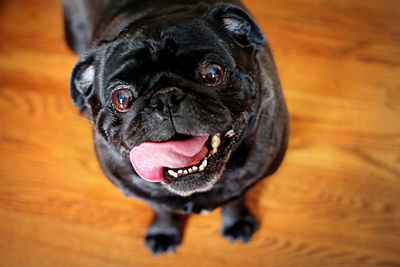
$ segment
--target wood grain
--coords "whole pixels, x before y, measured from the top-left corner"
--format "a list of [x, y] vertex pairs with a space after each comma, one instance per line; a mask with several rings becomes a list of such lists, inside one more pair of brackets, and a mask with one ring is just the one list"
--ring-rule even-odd
[[188, 220], [182, 247], [173, 255], [152, 257], [144, 247], [142, 238], [152, 214], [146, 205], [136, 200], [124, 198], [103, 176], [94, 157], [89, 123], [79, 116], [68, 96], [68, 81], [70, 70], [77, 59], [67, 48], [63, 39], [60, 8], [57, 0], [4, 0], [0, 4], [0, 266], [293, 266], [400, 266], [400, 2], [396, 0], [333, 0], [249, 0], [245, 1], [268, 37], [276, 58], [291, 116], [291, 136], [288, 154], [280, 171], [250, 191], [248, 203], [263, 225], [249, 244], [229, 244], [219, 235], [220, 215], [216, 210], [207, 216], [193, 216]]

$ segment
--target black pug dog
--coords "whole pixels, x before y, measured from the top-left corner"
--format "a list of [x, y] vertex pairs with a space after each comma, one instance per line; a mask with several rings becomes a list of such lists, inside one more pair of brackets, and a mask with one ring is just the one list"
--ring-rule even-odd
[[154, 219], [145, 236], [145, 244], [155, 254], [174, 251], [181, 241], [182, 214], [204, 213], [222, 206], [222, 235], [231, 241], [236, 240], [247, 242], [258, 227], [257, 222], [244, 204], [244, 194], [261, 179], [273, 173], [279, 166], [286, 151], [288, 135], [288, 120], [286, 107], [270, 50], [260, 29], [239, 1], [155, 0], [140, 1], [136, 0], [63, 0], [66, 39], [70, 48], [82, 56], [72, 71], [70, 87], [73, 103], [93, 122], [95, 148], [99, 162], [107, 178], [127, 195], [137, 197], [147, 202], [155, 212]]

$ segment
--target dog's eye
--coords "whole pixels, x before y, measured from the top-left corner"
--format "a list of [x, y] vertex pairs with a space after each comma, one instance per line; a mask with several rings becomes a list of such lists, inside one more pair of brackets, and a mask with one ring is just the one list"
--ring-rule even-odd
[[133, 98], [133, 94], [131, 90], [126, 88], [123, 88], [116, 91], [112, 94], [112, 103], [113, 105], [118, 111], [123, 112], [127, 112], [129, 109], [132, 103]]
[[223, 82], [224, 78], [224, 69], [220, 65], [212, 63], [208, 63], [203, 65], [202, 65], [199, 72], [201, 80], [205, 83], [210, 86], [217, 86], [221, 84]]

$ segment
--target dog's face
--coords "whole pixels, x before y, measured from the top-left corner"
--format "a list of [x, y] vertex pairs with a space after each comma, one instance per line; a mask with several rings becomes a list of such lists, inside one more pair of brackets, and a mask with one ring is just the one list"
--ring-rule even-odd
[[264, 43], [263, 35], [258, 27], [245, 11], [234, 6], [226, 5], [205, 6], [201, 5], [195, 8], [179, 8], [166, 11], [162, 14], [154, 14], [131, 25], [111, 41], [105, 41], [89, 51], [77, 64], [72, 72], [71, 92], [74, 103], [86, 111], [93, 122], [96, 129], [112, 147], [132, 164], [132, 173], [136, 172], [142, 178], [151, 182], [159, 182], [168, 189], [182, 196], [209, 190], [222, 174], [235, 143], [241, 138], [256, 104], [257, 88], [254, 78], [257, 69], [254, 56], [259, 45]]

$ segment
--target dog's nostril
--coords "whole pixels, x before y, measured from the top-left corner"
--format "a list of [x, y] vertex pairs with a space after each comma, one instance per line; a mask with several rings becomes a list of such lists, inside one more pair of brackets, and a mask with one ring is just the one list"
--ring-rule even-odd
[[155, 108], [161, 110], [165, 112], [169, 110], [176, 110], [176, 107], [182, 100], [186, 95], [182, 90], [176, 87], [169, 87], [161, 90], [154, 94], [150, 102], [150, 107]]

